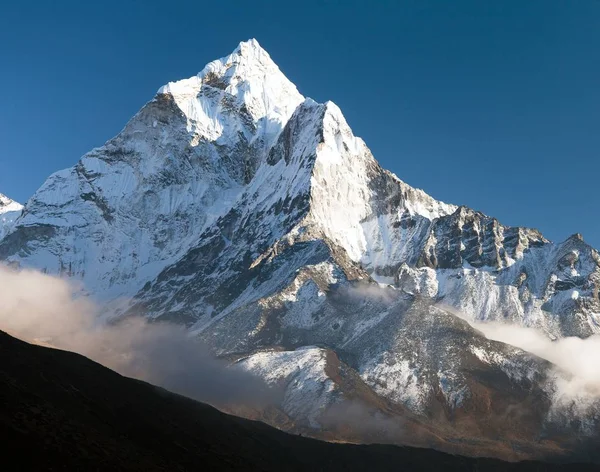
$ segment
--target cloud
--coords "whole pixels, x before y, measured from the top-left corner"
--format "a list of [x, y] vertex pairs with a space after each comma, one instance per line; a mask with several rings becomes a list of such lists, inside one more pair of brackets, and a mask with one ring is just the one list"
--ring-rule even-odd
[[555, 368], [552, 373], [554, 388], [552, 394], [555, 407], [570, 407], [573, 412], [583, 415], [589, 414], [589, 408], [597, 408], [600, 400], [600, 335], [594, 335], [584, 339], [576, 337], [569, 337], [552, 340], [540, 330], [517, 325], [495, 322], [481, 322], [472, 320], [461, 313], [446, 306], [440, 306], [445, 310], [463, 319], [490, 339], [514, 346], [529, 352], [554, 364]]
[[405, 439], [404, 434], [404, 426], [402, 417], [393, 417], [387, 416], [375, 409], [358, 400], [344, 400], [329, 407], [320, 418], [319, 421], [325, 429], [331, 429], [337, 432], [341, 432], [345, 437], [354, 438], [357, 440], [363, 440], [368, 437], [368, 443], [385, 443], [396, 444]]
[[[262, 379], [223, 360], [216, 359], [198, 339], [191, 338], [182, 326], [162, 323], [151, 323], [141, 317], [127, 318], [114, 325], [103, 322], [102, 308], [87, 298], [73, 296], [81, 290], [70, 282], [32, 270], [13, 270], [0, 265], [0, 329], [27, 341], [50, 345], [82, 354], [124, 375], [144, 380], [198, 400], [232, 411], [247, 408], [261, 410], [266, 406], [280, 404], [282, 392], [267, 385]], [[585, 339], [565, 338], [553, 341], [540, 331], [514, 325], [474, 322], [451, 308], [439, 306], [464, 319], [490, 339], [515, 346], [554, 363], [551, 397], [557, 410], [575, 413], [582, 419], [598, 408], [600, 398], [600, 335]], [[363, 405], [350, 402], [333, 408], [323, 420], [329, 425], [350, 424], [382, 442], [393, 441], [402, 431], [402, 425], [383, 416], [376, 415]], [[395, 301], [394, 293], [372, 285], [358, 285], [338, 295], [359, 300], [364, 297], [384, 304]]]
[[45, 344], [82, 354], [124, 375], [147, 381], [183, 395], [221, 407], [244, 405], [248, 407], [259, 408], [278, 401], [279, 392], [268, 386], [260, 379], [247, 372], [214, 358], [201, 342], [190, 337], [182, 326], [162, 323], [151, 323], [140, 317], [128, 318], [114, 325], [109, 325], [102, 321], [101, 308], [86, 298], [73, 298], [78, 289], [67, 281], [32, 270], [16, 271], [0, 265], [0, 329], [27, 341]]
[[347, 302], [354, 302], [358, 303], [368, 301], [380, 303], [388, 305], [397, 301], [400, 293], [392, 288], [383, 286], [375, 283], [370, 283], [363, 281], [358, 281], [340, 287], [335, 296], [343, 299]]

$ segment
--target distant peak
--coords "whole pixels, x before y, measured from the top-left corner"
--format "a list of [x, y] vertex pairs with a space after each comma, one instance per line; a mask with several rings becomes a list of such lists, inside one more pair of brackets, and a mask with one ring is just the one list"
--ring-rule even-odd
[[567, 238], [567, 241], [584, 241], [583, 236], [581, 233], [575, 233], [573, 234]]
[[14, 211], [18, 211], [22, 210], [23, 206], [19, 203], [13, 200], [1, 193], [0, 194], [0, 212], [2, 213]]

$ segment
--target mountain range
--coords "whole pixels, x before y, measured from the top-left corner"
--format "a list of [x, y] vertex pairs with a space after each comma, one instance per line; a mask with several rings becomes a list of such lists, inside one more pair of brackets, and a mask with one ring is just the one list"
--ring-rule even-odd
[[[285, 390], [277, 413], [236, 411], [289, 430], [328, 439], [388, 442], [434, 447], [445, 451], [517, 459], [580, 454], [587, 460], [600, 433], [600, 408], [595, 396], [582, 392], [565, 399], [560, 388], [570, 375], [528, 351], [486, 337], [476, 323], [497, 322], [538, 329], [551, 340], [600, 334], [600, 255], [576, 233], [561, 244], [551, 242], [535, 229], [505, 226], [492, 217], [466, 207], [444, 203], [409, 185], [379, 165], [363, 140], [354, 135], [338, 106], [303, 97], [255, 39], [242, 43], [229, 55], [208, 64], [197, 76], [164, 85], [116, 136], [83, 156], [75, 166], [52, 174], [23, 207], [0, 195], [0, 260], [15, 267], [32, 268], [71, 279], [88, 295], [108, 307], [106, 317], [114, 322], [132, 315], [179, 324], [210, 347], [213, 353]], [[382, 427], [365, 429], [364, 414]]]

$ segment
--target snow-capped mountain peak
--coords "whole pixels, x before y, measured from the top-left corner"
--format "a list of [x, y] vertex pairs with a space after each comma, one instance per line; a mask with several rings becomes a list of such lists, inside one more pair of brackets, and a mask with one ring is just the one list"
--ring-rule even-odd
[[89, 152], [74, 167], [52, 174], [28, 203], [21, 229], [29, 234], [24, 240], [18, 234], [2, 246], [3, 257], [25, 257], [21, 261], [35, 267], [83, 279], [85, 286], [100, 298], [109, 299], [123, 295], [132, 295], [166, 265], [173, 262], [196, 242], [199, 234], [231, 208], [267, 157], [269, 149], [294, 111], [305, 100], [254, 39], [240, 44], [232, 54], [210, 63], [195, 77], [168, 84], [129, 121], [121, 133], [104, 145]]
[[0, 240], [11, 230], [17, 218], [21, 215], [23, 208], [21, 204], [0, 193]]
[[[187, 118], [189, 131], [198, 131], [209, 139], [226, 142], [235, 139], [241, 130], [248, 140], [263, 139], [266, 149], [271, 145], [295, 109], [304, 99], [294, 84], [290, 82], [255, 39], [240, 43], [230, 55], [211, 62], [196, 76], [175, 82], [170, 82], [159, 89], [158, 95], [169, 94]], [[251, 123], [250, 129], [233, 125], [227, 119], [227, 115], [233, 109]], [[207, 100], [203, 97], [214, 98], [219, 96], [219, 100]]]
[[456, 207], [439, 202], [423, 192], [409, 186], [392, 174], [381, 168], [362, 139], [355, 136], [338, 106], [329, 101], [324, 104], [325, 111], [322, 121], [322, 141], [317, 148], [314, 168], [311, 180], [311, 210], [312, 222], [319, 225], [327, 237], [343, 247], [351, 258], [368, 266], [378, 265], [372, 258], [379, 259], [382, 254], [389, 259], [391, 254], [404, 246], [388, 234], [387, 227], [406, 214], [420, 217], [429, 221], [452, 213]]
[[[478, 407], [478, 395], [489, 387], [475, 371], [492, 372], [499, 383], [491, 392], [525, 392], [519, 380], [547, 376], [548, 365], [519, 351], [491, 342], [450, 313], [453, 309], [474, 320], [509, 321], [542, 329], [554, 337], [600, 334], [600, 255], [576, 235], [561, 244], [553, 244], [534, 229], [508, 227], [479, 212], [438, 201], [421, 190], [416, 190], [379, 165], [363, 140], [355, 136], [339, 108], [332, 101], [321, 104], [303, 97], [254, 39], [240, 44], [230, 55], [209, 63], [197, 76], [164, 85], [117, 136], [82, 157], [74, 167], [52, 174], [27, 204], [23, 214], [0, 241], [0, 260], [77, 279], [97, 298], [109, 301], [125, 296], [131, 303], [115, 310], [185, 324], [221, 355], [248, 357], [243, 365], [286, 383], [289, 393], [296, 389], [289, 375], [279, 376], [271, 368], [282, 363], [282, 372], [302, 358], [301, 383], [332, 386], [312, 396], [319, 404], [308, 413], [297, 405], [297, 393], [284, 409], [295, 421], [305, 414], [314, 426], [321, 411], [346, 389], [322, 380], [341, 368], [362, 391], [418, 413]], [[491, 418], [487, 409], [475, 419], [485, 424]], [[327, 345], [327, 349], [311, 348], [311, 356], [294, 349]], [[547, 394], [538, 386], [536, 395], [549, 405]], [[0, 197], [0, 207], [21, 209]]]
[[[495, 219], [469, 209], [439, 202], [424, 192], [411, 187], [379, 165], [362, 139], [355, 137], [339, 108], [332, 101], [321, 105], [302, 96], [255, 39], [241, 43], [230, 55], [208, 63], [196, 77], [167, 84], [132, 118], [119, 135], [84, 156], [75, 167], [53, 174], [30, 200], [14, 231], [0, 243], [0, 258], [79, 278], [98, 297], [110, 299], [123, 295], [133, 296], [160, 273], [221, 232], [216, 257], [238, 237], [242, 246], [231, 256], [237, 272], [254, 268], [264, 254], [276, 254], [282, 241], [321, 240], [328, 244], [350, 272], [415, 292], [443, 298], [475, 318], [505, 318], [508, 306], [513, 320], [541, 326], [557, 335], [600, 332], [593, 320], [598, 306], [595, 274], [600, 273], [593, 251], [577, 260], [586, 276], [567, 281], [560, 257], [555, 268], [548, 265], [558, 250], [537, 231], [503, 226]], [[547, 311], [577, 313], [588, 321], [576, 324], [545, 315]], [[195, 320], [215, 307], [203, 302], [186, 308]], [[560, 290], [574, 284], [581, 288], [576, 303]], [[254, 235], [251, 241], [239, 236], [246, 229]], [[240, 252], [248, 246], [253, 249], [239, 260]], [[491, 288], [475, 290], [479, 283]]]
[[9, 198], [5, 195], [0, 193], [0, 213], [13, 212], [22, 210], [23, 206], [19, 203]]

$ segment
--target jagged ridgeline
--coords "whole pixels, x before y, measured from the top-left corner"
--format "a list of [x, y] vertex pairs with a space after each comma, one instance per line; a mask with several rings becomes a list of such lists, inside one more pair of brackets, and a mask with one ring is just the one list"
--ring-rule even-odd
[[515, 458], [568, 451], [598, 434], [597, 414], [583, 417], [555, 404], [557, 373], [551, 364], [517, 348], [491, 341], [451, 312], [458, 311], [471, 320], [494, 320], [539, 328], [552, 338], [598, 334], [598, 282], [600, 274], [598, 253], [577, 235], [558, 245], [547, 240], [536, 230], [503, 226], [496, 220], [472, 209], [441, 203], [380, 167], [362, 139], [355, 137], [337, 105], [304, 98], [254, 39], [240, 44], [231, 55], [209, 63], [197, 76], [165, 85], [129, 122], [117, 136], [82, 157], [74, 167], [52, 174], [25, 206], [22, 216], [8, 224], [0, 244], [0, 259], [13, 264], [61, 274], [82, 282], [86, 291], [103, 301], [130, 300], [118, 308], [118, 315], [136, 314], [183, 324], [220, 354], [287, 390], [278, 415], [263, 416], [269, 422], [327, 437], [364, 438], [360, 429], [329, 421], [339, 405], [359, 404], [417, 434], [379, 438], [383, 440], [432, 444], [442, 449]]

